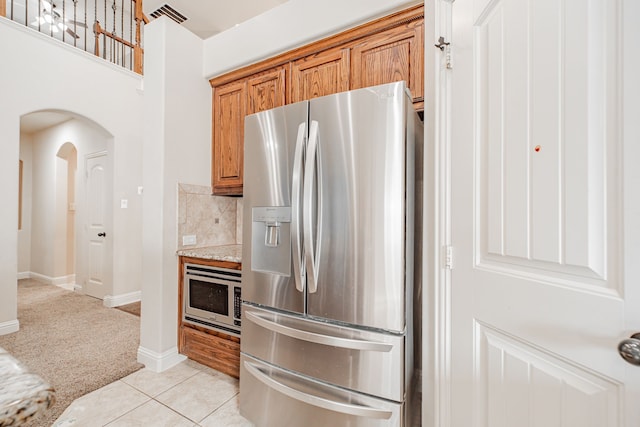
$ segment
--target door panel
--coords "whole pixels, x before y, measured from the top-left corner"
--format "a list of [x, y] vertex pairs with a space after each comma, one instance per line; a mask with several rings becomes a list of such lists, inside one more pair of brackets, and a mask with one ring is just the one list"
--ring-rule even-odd
[[243, 162], [243, 120], [246, 113], [246, 86], [245, 81], [231, 83], [215, 89], [213, 95], [213, 132], [212, 155], [212, 186], [215, 194], [242, 194]]
[[[281, 222], [279, 228], [279, 244], [273, 248], [265, 244], [266, 235], [265, 222], [254, 221], [254, 208], [275, 207], [291, 208], [292, 200], [292, 180], [294, 155], [300, 123], [306, 123], [308, 115], [308, 104], [304, 102], [289, 105], [245, 117], [245, 177], [243, 227], [247, 232], [243, 233], [243, 300], [284, 310], [302, 313], [304, 309], [304, 293], [296, 289], [295, 279], [292, 271], [293, 265], [291, 250], [291, 222]], [[284, 261], [285, 267], [279, 262], [269, 268], [269, 264], [275, 261]], [[254, 260], [254, 256], [261, 257]]]
[[476, 326], [478, 371], [484, 373], [479, 377], [478, 390], [478, 406], [486, 409], [485, 419], [488, 426], [515, 426], [524, 424], [523, 414], [531, 414], [527, 426], [536, 427], [563, 426], [617, 426], [621, 422], [618, 412], [608, 409], [619, 407], [623, 390], [620, 382], [593, 373], [583, 367], [565, 361], [553, 354], [540, 350], [530, 344], [478, 322]]
[[281, 67], [258, 76], [247, 79], [247, 99], [248, 103], [247, 110], [247, 114], [251, 114], [281, 106], [285, 104], [285, 68]]
[[[625, 241], [622, 218], [636, 218], [626, 225], [638, 228], [637, 213], [625, 211], [622, 195], [626, 178], [620, 167], [628, 140], [619, 139], [622, 95], [622, 1], [581, 1], [463, 0], [453, 4], [452, 48], [456, 55], [452, 72], [451, 151], [451, 242], [455, 256], [451, 276], [451, 426], [502, 427], [517, 425], [577, 427], [634, 426], [640, 423], [637, 409], [625, 406], [625, 401], [640, 393], [640, 368], [635, 372], [618, 356], [617, 343], [629, 334], [624, 314], [640, 306], [634, 283], [624, 280], [623, 245]], [[632, 111], [638, 112], [637, 100]]]
[[[486, 111], [478, 111], [479, 134], [480, 202], [484, 223], [480, 225], [481, 265], [509, 270], [514, 274], [527, 274], [531, 270], [548, 270], [546, 280], [586, 281], [593, 286], [606, 288], [617, 282], [614, 269], [605, 277], [606, 219], [607, 213], [605, 175], [607, 159], [616, 158], [615, 147], [606, 144], [602, 107], [607, 104], [605, 81], [595, 77], [607, 75], [607, 60], [604, 50], [590, 49], [583, 39], [571, 34], [586, 34], [589, 23], [585, 12], [578, 10], [557, 29], [547, 24], [561, 19], [561, 3], [554, 3], [552, 8], [542, 2], [532, 3], [530, 14], [520, 8], [517, 1], [492, 3], [476, 27], [478, 54], [477, 63], [481, 78], [479, 85], [479, 106], [487, 106]], [[605, 39], [604, 26], [590, 25], [597, 39]], [[565, 39], [564, 48], [548, 47], [548, 43], [560, 38]], [[617, 206], [614, 192], [608, 196], [610, 206]], [[530, 50], [520, 48], [530, 39]], [[526, 31], [531, 20], [530, 34]]]
[[424, 48], [424, 28], [422, 20], [409, 22], [405, 25], [394, 28], [366, 37], [352, 48], [351, 77], [351, 89], [355, 89], [399, 81], [405, 81], [409, 87], [415, 103], [424, 99], [424, 78], [422, 65]]
[[291, 102], [296, 102], [335, 93], [349, 90], [349, 49], [332, 49], [320, 52], [296, 61], [292, 63], [291, 82]]
[[106, 165], [107, 155], [98, 153], [98, 155], [89, 155], [86, 159], [87, 183], [87, 225], [86, 229], [87, 235], [87, 275], [84, 282], [84, 293], [91, 296], [101, 299], [111, 291], [111, 285], [108, 281], [107, 260], [109, 251], [108, 243], [111, 236], [107, 235], [108, 195], [108, 189]]
[[[308, 313], [313, 316], [364, 326], [403, 333], [406, 326], [405, 295], [411, 288], [405, 288], [405, 272], [410, 279], [412, 273], [406, 271], [407, 263], [413, 256], [412, 238], [407, 240], [410, 247], [405, 247], [405, 234], [409, 229], [413, 216], [407, 213], [404, 182], [413, 183], [413, 162], [409, 164], [405, 177], [406, 157], [414, 159], [405, 143], [406, 117], [409, 99], [404, 92], [404, 84], [392, 84], [318, 98], [310, 100], [310, 121], [318, 122], [318, 153], [317, 170], [318, 205], [317, 225], [314, 229], [312, 245], [319, 239], [319, 251], [315, 256], [318, 267], [317, 292], [310, 288], [308, 298]], [[307, 266], [307, 276], [313, 275], [311, 269]], [[307, 167], [306, 174], [313, 174]]]
[[378, 396], [395, 401], [403, 401], [406, 387], [404, 378], [405, 342], [404, 336], [373, 332], [288, 316], [245, 304], [242, 315], [243, 321], [242, 351], [272, 364], [313, 377], [319, 380], [364, 393]]

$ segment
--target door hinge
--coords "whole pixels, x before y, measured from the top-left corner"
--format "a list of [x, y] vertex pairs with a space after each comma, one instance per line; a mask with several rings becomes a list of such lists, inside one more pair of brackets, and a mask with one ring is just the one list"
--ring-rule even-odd
[[445, 41], [445, 38], [441, 35], [438, 40], [438, 44], [433, 45], [445, 53], [445, 65], [446, 69], [452, 69], [452, 60], [451, 47], [450, 42]]
[[445, 255], [444, 260], [445, 268], [450, 270], [453, 269], [453, 250], [452, 246], [448, 245], [444, 248]]

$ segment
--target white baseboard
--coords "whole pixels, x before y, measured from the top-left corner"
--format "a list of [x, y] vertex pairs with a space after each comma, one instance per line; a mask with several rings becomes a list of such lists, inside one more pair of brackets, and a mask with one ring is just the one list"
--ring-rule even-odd
[[179, 354], [177, 347], [175, 347], [162, 353], [158, 353], [140, 346], [139, 346], [137, 354], [137, 361], [145, 365], [146, 368], [155, 372], [162, 372], [172, 367], [185, 360], [186, 356]]
[[37, 280], [46, 284], [57, 285], [74, 284], [76, 278], [75, 274], [67, 275], [66, 276], [52, 277], [37, 273], [33, 272], [22, 272], [18, 274], [18, 279], [29, 278]]
[[53, 278], [53, 284], [56, 285], [75, 284], [75, 279], [76, 277], [74, 273], [70, 275]]
[[16, 320], [9, 321], [0, 323], [0, 335], [4, 335], [16, 332], [19, 330], [19, 322], [16, 318]]
[[110, 295], [105, 296], [103, 300], [103, 306], [111, 308], [116, 307], [136, 302], [141, 300], [141, 291], [137, 291], [124, 294], [112, 296]]

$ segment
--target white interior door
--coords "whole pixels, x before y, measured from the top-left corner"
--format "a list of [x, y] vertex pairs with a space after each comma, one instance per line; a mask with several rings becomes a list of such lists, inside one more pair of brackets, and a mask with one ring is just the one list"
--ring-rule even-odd
[[451, 75], [451, 242], [454, 258], [450, 278], [450, 425], [457, 427], [587, 427], [640, 426], [640, 367], [627, 363], [618, 355], [617, 344], [640, 328], [640, 148], [640, 60], [639, 4], [636, 0], [457, 0], [452, 6], [452, 48], [454, 59]]
[[87, 203], [86, 224], [86, 250], [84, 259], [86, 260], [86, 274], [83, 288], [85, 294], [101, 299], [111, 291], [111, 285], [108, 280], [108, 268], [110, 264], [109, 252], [108, 248], [111, 237], [107, 226], [109, 217], [108, 208], [109, 204], [107, 156], [105, 152], [88, 155], [86, 159], [86, 199]]

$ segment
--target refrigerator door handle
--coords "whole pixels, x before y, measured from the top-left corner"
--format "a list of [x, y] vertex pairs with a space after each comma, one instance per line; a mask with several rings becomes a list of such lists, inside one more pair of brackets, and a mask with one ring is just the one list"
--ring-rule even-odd
[[291, 236], [293, 256], [294, 278], [296, 289], [301, 292], [304, 292], [305, 278], [304, 249], [301, 242], [300, 221], [300, 195], [302, 176], [302, 169], [305, 149], [305, 143], [306, 121], [299, 125], [294, 155], [292, 176], [291, 221]]
[[[372, 407], [340, 402], [305, 393], [275, 380], [266, 374], [255, 364], [248, 361], [244, 361], [244, 367], [249, 373], [268, 387], [277, 391], [291, 398], [308, 404], [335, 412], [343, 413], [349, 415], [379, 419], [388, 419], [394, 414], [390, 411]], [[316, 383], [315, 387], [320, 388], [323, 386]]]
[[[322, 235], [322, 206], [321, 169], [319, 146], [318, 125], [318, 121], [311, 121], [309, 132], [309, 139], [305, 163], [304, 178], [303, 205], [303, 212], [304, 250], [306, 266], [306, 270], [310, 273], [307, 277], [308, 287], [308, 293], [315, 293], [317, 289], [321, 235]], [[313, 202], [314, 198], [313, 185], [317, 175], [316, 202], [316, 246], [314, 252], [313, 243]]]
[[292, 338], [318, 344], [363, 351], [390, 352], [393, 348], [392, 344], [381, 342], [365, 340], [345, 338], [316, 333], [294, 328], [266, 319], [259, 314], [246, 310], [245, 315], [247, 320], [273, 332], [291, 337]]

